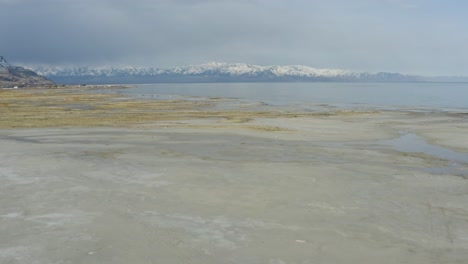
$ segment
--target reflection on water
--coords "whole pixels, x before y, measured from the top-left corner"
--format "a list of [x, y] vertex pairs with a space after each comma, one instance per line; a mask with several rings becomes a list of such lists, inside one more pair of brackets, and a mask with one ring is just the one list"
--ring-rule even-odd
[[459, 152], [440, 146], [430, 144], [423, 138], [413, 133], [406, 132], [402, 132], [400, 137], [389, 139], [373, 141], [362, 141], [340, 142], [313, 142], [312, 145], [316, 146], [338, 148], [349, 148], [354, 149], [358, 148], [365, 149], [390, 149], [404, 153], [422, 153], [448, 162], [447, 166], [431, 167], [424, 168], [423, 171], [433, 174], [449, 174], [458, 176], [468, 178], [468, 172], [465, 167], [468, 163], [468, 153]]
[[413, 133], [402, 133], [400, 137], [388, 140], [380, 140], [376, 142], [376, 145], [387, 146], [397, 151], [409, 153], [422, 153], [436, 157], [441, 159], [451, 161], [447, 166], [439, 167], [430, 167], [425, 169], [425, 171], [434, 174], [450, 174], [466, 178], [468, 178], [468, 172], [461, 163], [468, 163], [468, 153], [457, 152], [447, 148], [440, 146], [430, 144], [423, 138]]
[[183, 83], [138, 85], [133, 89], [125, 89], [120, 91], [124, 93], [138, 95], [149, 98], [164, 99], [166, 95], [179, 96], [188, 96], [236, 98], [263, 102], [274, 105], [297, 105], [324, 104], [342, 107], [364, 107], [368, 106], [379, 107], [427, 107], [439, 109], [444, 108], [459, 108], [468, 109], [468, 83], [323, 83], [312, 83]]
[[453, 161], [457, 162], [468, 163], [468, 153], [457, 152], [447, 148], [430, 144], [421, 137], [413, 133], [403, 133], [400, 137], [392, 139], [386, 140], [380, 140], [376, 142], [377, 145], [388, 146], [395, 150], [402, 152], [415, 153], [422, 153], [437, 157], [441, 159]]

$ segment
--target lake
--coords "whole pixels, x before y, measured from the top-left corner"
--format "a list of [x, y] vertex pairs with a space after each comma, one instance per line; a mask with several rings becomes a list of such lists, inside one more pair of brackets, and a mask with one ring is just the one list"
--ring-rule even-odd
[[355, 83], [316, 82], [312, 83], [181, 83], [137, 85], [135, 89], [120, 90], [123, 93], [158, 99], [172, 98], [177, 96], [237, 98], [244, 100], [261, 101], [269, 104], [286, 105], [301, 105], [318, 104], [329, 105], [347, 108], [366, 107], [395, 108], [431, 108], [448, 110], [453, 109], [468, 109], [468, 83]]

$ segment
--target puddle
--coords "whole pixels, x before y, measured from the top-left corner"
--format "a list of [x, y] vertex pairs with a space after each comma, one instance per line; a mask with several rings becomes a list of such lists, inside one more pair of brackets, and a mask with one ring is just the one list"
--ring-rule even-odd
[[440, 146], [430, 144], [423, 138], [413, 133], [402, 133], [400, 137], [392, 139], [386, 140], [381, 140], [377, 141], [372, 145], [386, 146], [400, 152], [415, 153], [422, 153], [430, 155], [441, 159], [464, 163], [468, 163], [468, 153], [463, 153], [454, 151], [450, 149]]
[[313, 145], [317, 146], [339, 148], [352, 148], [375, 149], [383, 148], [390, 149], [400, 152], [407, 153], [422, 153], [445, 160], [449, 162], [447, 166], [422, 168], [422, 170], [431, 174], [454, 175], [468, 179], [468, 171], [467, 167], [468, 163], [468, 153], [457, 152], [448, 148], [430, 144], [423, 138], [413, 133], [406, 132], [402, 132], [399, 137], [393, 139], [379, 140], [371, 142], [367, 141], [341, 142], [314, 142]]
[[468, 153], [457, 152], [447, 148], [440, 146], [430, 144], [423, 138], [413, 133], [402, 133], [400, 137], [388, 140], [380, 140], [374, 143], [374, 145], [389, 147], [399, 152], [416, 153], [423, 153], [442, 159], [451, 161], [447, 166], [439, 167], [429, 167], [422, 170], [432, 174], [453, 175], [465, 178], [468, 178], [468, 171], [465, 165], [468, 161]]
[[423, 171], [425, 171], [432, 174], [440, 174], [444, 175], [449, 174], [461, 177], [468, 179], [468, 170], [464, 169], [460, 164], [456, 163], [452, 163], [448, 166], [444, 167], [434, 167], [428, 168]]

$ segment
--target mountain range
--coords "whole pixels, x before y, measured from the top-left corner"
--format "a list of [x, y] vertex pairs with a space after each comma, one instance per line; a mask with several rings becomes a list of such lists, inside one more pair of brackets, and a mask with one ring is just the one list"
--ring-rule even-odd
[[216, 82], [302, 82], [325, 81], [348, 82], [409, 82], [424, 81], [422, 77], [383, 72], [376, 73], [358, 72], [336, 69], [318, 69], [300, 65], [284, 66], [262, 66], [240, 63], [223, 63], [214, 62], [205, 64], [176, 67], [163, 69], [150, 67], [146, 68], [142, 67], [77, 67], [73, 68], [61, 67], [35, 67], [34, 69], [37, 73], [46, 77], [58, 83], [69, 84], [130, 84], [153, 83]]
[[55, 85], [52, 81], [44, 77], [39, 75], [33, 71], [22, 67], [16, 66], [10, 64], [0, 55], [0, 88], [26, 87], [35, 87], [39, 86], [44, 87]]
[[54, 82], [62, 84], [131, 84], [154, 83], [227, 82], [315, 82], [319, 81], [326, 82], [468, 82], [468, 77], [427, 77], [384, 72], [373, 73], [334, 69], [321, 69], [300, 65], [278, 66], [263, 66], [241, 63], [225, 63], [213, 62], [205, 64], [166, 68], [142, 67], [70, 67], [44, 66], [28, 67], [32, 70], [10, 64], [0, 55], [0, 87], [52, 86]]

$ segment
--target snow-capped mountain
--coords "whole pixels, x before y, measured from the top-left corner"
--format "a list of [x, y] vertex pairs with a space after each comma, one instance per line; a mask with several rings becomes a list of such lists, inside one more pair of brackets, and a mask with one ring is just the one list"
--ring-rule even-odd
[[10, 64], [0, 55], [0, 88], [25, 87], [46, 87], [54, 85], [54, 83], [42, 76], [37, 75], [36, 73], [30, 70], [26, 69], [22, 67], [16, 66]]
[[0, 68], [7, 68], [13, 66], [11, 65], [5, 60], [3, 56], [0, 56]]
[[240, 63], [225, 63], [214, 62], [205, 64], [163, 69], [158, 68], [130, 67], [80, 67], [76, 68], [56, 67], [38, 67], [34, 69], [38, 73], [60, 83], [74, 84], [85, 83], [95, 84], [100, 83], [146, 83], [169, 82], [272, 82], [276, 81], [280, 82], [309, 81], [357, 81], [368, 82], [372, 81], [387, 82], [394, 82], [415, 81], [420, 80], [415, 76], [409, 76], [396, 73], [362, 73], [345, 70], [335, 69], [319, 69], [300, 65], [280, 66], [262, 66]]

